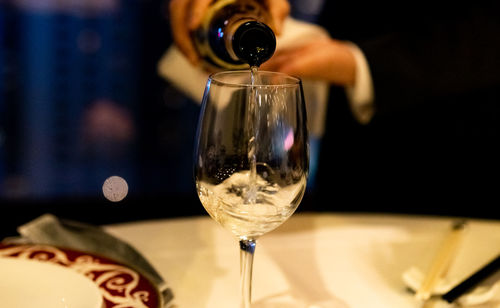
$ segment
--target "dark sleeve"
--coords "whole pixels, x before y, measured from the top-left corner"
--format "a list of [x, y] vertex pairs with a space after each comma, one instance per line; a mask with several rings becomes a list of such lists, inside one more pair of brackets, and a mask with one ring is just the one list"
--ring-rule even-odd
[[356, 42], [364, 52], [369, 64], [374, 84], [376, 114], [391, 114], [408, 109], [423, 102], [438, 101], [440, 97], [448, 97], [458, 96], [477, 91], [496, 89], [500, 88], [500, 18], [497, 4], [493, 7], [469, 8], [453, 13], [443, 11], [430, 15], [419, 15], [421, 19], [414, 19], [411, 24], [397, 31], [363, 41]]

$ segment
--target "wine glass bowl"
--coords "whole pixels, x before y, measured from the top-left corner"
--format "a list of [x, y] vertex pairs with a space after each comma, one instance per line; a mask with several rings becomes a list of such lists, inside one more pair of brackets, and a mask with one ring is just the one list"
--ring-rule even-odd
[[249, 307], [250, 295], [251, 259], [257, 238], [279, 226], [293, 214], [304, 195], [308, 172], [308, 141], [306, 123], [306, 114], [301, 82], [298, 78], [279, 73], [269, 72], [246, 71], [226, 71], [213, 74], [209, 77], [203, 98], [201, 115], [199, 120], [195, 153], [195, 177], [198, 194], [201, 202], [211, 217], [233, 233], [239, 239], [242, 253], [242, 269], [243, 307]]

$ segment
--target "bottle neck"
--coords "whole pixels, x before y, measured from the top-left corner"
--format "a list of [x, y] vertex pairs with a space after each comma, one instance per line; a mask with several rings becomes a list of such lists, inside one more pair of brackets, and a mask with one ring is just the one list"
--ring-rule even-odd
[[[247, 68], [248, 59], [243, 54], [248, 54], [248, 48], [245, 47], [245, 40], [251, 37], [250, 33], [256, 33], [258, 27], [248, 26], [257, 23], [266, 22], [269, 18], [267, 13], [257, 2], [250, 0], [217, 0], [210, 6], [205, 15], [200, 28], [193, 32], [193, 38], [197, 51], [209, 67], [213, 65], [219, 67], [235, 69]], [[241, 53], [241, 46], [245, 52]], [[269, 29], [273, 36], [272, 30]]]
[[261, 22], [253, 20], [248, 20], [241, 23], [234, 32], [231, 39], [231, 48], [227, 48], [234, 56], [236, 58], [252, 66], [258, 66], [269, 59], [273, 55], [276, 48], [276, 37], [270, 27]]
[[257, 22], [257, 20], [250, 18], [242, 18], [228, 24], [225, 31], [226, 34], [224, 38], [225, 47], [228, 53], [232, 60], [237, 61], [242, 61], [238, 55], [238, 46], [241, 39], [241, 35], [239, 31], [240, 27], [246, 23], [251, 22]]

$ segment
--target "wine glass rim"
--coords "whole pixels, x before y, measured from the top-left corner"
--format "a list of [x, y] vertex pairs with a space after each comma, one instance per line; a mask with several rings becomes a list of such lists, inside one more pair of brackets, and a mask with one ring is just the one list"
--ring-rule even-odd
[[258, 71], [258, 74], [262, 76], [277, 76], [281, 77], [281, 83], [262, 84], [258, 84], [252, 85], [251, 81], [245, 82], [237, 82], [225, 80], [222, 76], [233, 75], [240, 75], [249, 74], [252, 72], [249, 70], [234, 70], [230, 71], [221, 71], [210, 74], [209, 81], [228, 86], [243, 87], [250, 87], [254, 86], [265, 87], [293, 87], [297, 86], [301, 84], [300, 78], [296, 77], [283, 73], [279, 72], [265, 71]]

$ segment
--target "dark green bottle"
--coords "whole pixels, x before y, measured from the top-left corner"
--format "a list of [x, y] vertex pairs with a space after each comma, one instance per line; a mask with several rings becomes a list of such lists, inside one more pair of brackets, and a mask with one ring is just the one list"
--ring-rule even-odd
[[266, 23], [269, 19], [269, 16], [262, 6], [256, 2], [249, 0], [218, 0], [212, 4], [205, 15], [200, 28], [195, 31], [194, 36], [195, 47], [200, 55], [209, 66], [230, 69], [242, 69], [251, 66], [258, 66], [269, 59], [273, 54], [276, 48], [276, 38], [273, 31]]

